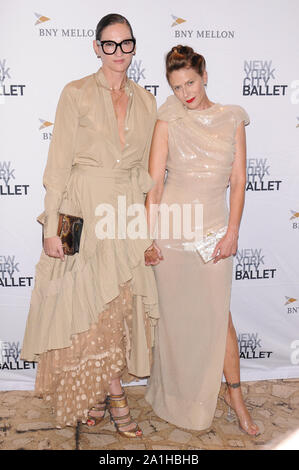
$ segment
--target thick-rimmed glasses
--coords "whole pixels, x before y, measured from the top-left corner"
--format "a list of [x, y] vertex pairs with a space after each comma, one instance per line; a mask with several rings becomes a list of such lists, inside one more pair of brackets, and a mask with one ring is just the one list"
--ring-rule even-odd
[[102, 47], [103, 52], [108, 55], [111, 55], [115, 53], [117, 49], [117, 47], [120, 47], [121, 51], [126, 54], [133, 52], [135, 46], [136, 40], [133, 38], [129, 39], [127, 39], [122, 41], [119, 43], [110, 40], [102, 41], [98, 40], [96, 41], [98, 45]]

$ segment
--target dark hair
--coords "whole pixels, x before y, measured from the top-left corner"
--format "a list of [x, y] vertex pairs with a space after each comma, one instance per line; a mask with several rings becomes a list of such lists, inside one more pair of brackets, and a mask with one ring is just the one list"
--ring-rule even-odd
[[104, 28], [111, 25], [116, 24], [125, 24], [129, 27], [132, 38], [135, 39], [134, 37], [132, 28], [128, 20], [123, 16], [119, 14], [115, 14], [113, 13], [105, 16], [101, 19], [97, 25], [96, 30], [96, 40], [101, 40], [101, 36]]
[[187, 46], [177, 45], [171, 49], [168, 53], [166, 57], [166, 75], [168, 82], [170, 74], [175, 70], [178, 70], [182, 68], [193, 68], [198, 74], [202, 76], [206, 68], [206, 62], [203, 56], [195, 52], [191, 47]]

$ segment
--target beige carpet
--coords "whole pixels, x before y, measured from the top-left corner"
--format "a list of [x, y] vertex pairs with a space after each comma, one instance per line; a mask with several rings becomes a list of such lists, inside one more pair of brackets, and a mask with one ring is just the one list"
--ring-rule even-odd
[[144, 386], [125, 387], [134, 419], [138, 420], [144, 434], [142, 438], [128, 439], [120, 437], [115, 431], [114, 426], [110, 423], [108, 415], [102, 423], [95, 427], [89, 428], [85, 425], [80, 425], [76, 428], [69, 427], [59, 430], [54, 427], [54, 421], [49, 408], [44, 404], [42, 400], [34, 397], [33, 392], [21, 391], [0, 392], [0, 450], [22, 449], [41, 450], [45, 449], [62, 450], [83, 449], [102, 450], [122, 449], [137, 450], [220, 449], [270, 449], [282, 442], [283, 448], [287, 445], [284, 440], [290, 433], [292, 438], [289, 442], [292, 447], [299, 449], [299, 436], [291, 433], [299, 429], [299, 379], [243, 382], [242, 387], [246, 403], [254, 419], [259, 426], [262, 433], [257, 437], [251, 437], [240, 431], [237, 421], [229, 422], [226, 419], [227, 408], [222, 398], [225, 386], [221, 387], [215, 417], [212, 426], [209, 430], [200, 432], [179, 428], [158, 418], [144, 399]]

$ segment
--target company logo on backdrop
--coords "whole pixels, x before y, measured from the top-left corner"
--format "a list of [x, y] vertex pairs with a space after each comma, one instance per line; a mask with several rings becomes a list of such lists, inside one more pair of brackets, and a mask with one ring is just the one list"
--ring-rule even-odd
[[[190, 29], [184, 29], [179, 26], [188, 21], [180, 17], [174, 15], [170, 15], [174, 21], [171, 25], [171, 27], [177, 27], [177, 29], [174, 29], [174, 38], [179, 39], [177, 38], [198, 39], [235, 39], [235, 31], [230, 29], [212, 29], [203, 27], [203, 25], [198, 25], [198, 24], [190, 26]], [[184, 28], [186, 25], [184, 24]]]
[[[64, 37], [69, 38], [95, 38], [95, 29], [87, 28], [75, 28], [67, 26], [68, 27], [51, 28], [51, 23], [50, 26], [47, 22], [47, 27], [38, 27], [38, 33], [39, 37], [48, 38]], [[36, 25], [44, 24], [45, 22], [52, 21], [51, 19], [45, 16], [35, 13], [35, 15], [38, 19], [35, 24]]]
[[7, 64], [7, 63], [6, 59], [0, 59], [0, 97], [3, 96], [2, 100], [7, 96], [23, 96], [26, 85], [14, 84], [8, 83], [8, 81], [12, 79], [11, 74], [10, 68]]
[[20, 370], [35, 369], [35, 362], [29, 362], [21, 360], [19, 358], [21, 351], [21, 346], [20, 342], [0, 341], [0, 370]]
[[290, 304], [294, 302], [297, 302], [297, 299], [290, 297], [285, 296], [286, 301], [285, 304], [286, 305]]
[[292, 216], [290, 219], [291, 220], [298, 218], [299, 218], [299, 212], [298, 212], [291, 210]]
[[259, 333], [242, 333], [238, 335], [238, 342], [239, 346], [240, 358], [245, 359], [269, 359], [273, 352], [274, 351], [267, 351], [263, 350], [262, 345], [262, 341], [258, 334]]
[[11, 78], [10, 73], [10, 69], [6, 64], [6, 59], [2, 59], [4, 60], [0, 60], [0, 80], [2, 84], [4, 82], [6, 78], [10, 79]]
[[268, 267], [265, 262], [265, 256], [261, 248], [258, 249], [248, 248], [237, 250], [235, 257], [235, 280], [245, 280], [243, 279], [251, 280], [272, 279], [276, 276], [277, 268], [273, 267]]
[[299, 306], [295, 304], [298, 303], [298, 299], [291, 297], [289, 297], [285, 296], [286, 301], [284, 305], [286, 306], [286, 313], [289, 314], [295, 314], [299, 313]]
[[4, 196], [20, 196], [27, 195], [28, 193], [29, 184], [14, 184], [16, 179], [15, 172], [15, 168], [12, 167], [11, 161], [0, 161], [0, 195]]
[[171, 26], [173, 27], [174, 26], [178, 26], [178, 25], [183, 23], [187, 21], [186, 20], [182, 18], [174, 16], [175, 15], [171, 15], [174, 21]]
[[292, 210], [290, 211], [292, 215], [290, 218], [290, 220], [293, 220], [292, 224], [292, 228], [295, 229], [299, 229], [299, 212], [297, 211]]
[[20, 276], [21, 273], [19, 263], [16, 259], [14, 255], [0, 255], [0, 287], [31, 287], [33, 278], [32, 276]]
[[130, 67], [128, 68], [128, 72], [127, 74], [129, 79], [133, 80], [137, 84], [141, 85], [140, 81], [141, 83], [142, 81], [142, 86], [147, 90], [151, 92], [154, 96], [157, 96], [157, 91], [159, 87], [159, 85], [155, 85], [143, 84], [146, 79], [146, 75], [145, 70], [146, 70], [141, 60], [132, 60]]
[[270, 180], [270, 166], [268, 158], [248, 158], [247, 161], [247, 180], [246, 191], [279, 191], [282, 180]]
[[299, 117], [297, 117], [297, 123], [296, 128], [299, 128]]
[[276, 69], [273, 65], [271, 60], [244, 60], [244, 69], [245, 75], [243, 81], [243, 95], [246, 96], [285, 96], [288, 85], [284, 84], [281, 84], [277, 77]]
[[47, 141], [51, 140], [52, 136], [52, 132], [47, 132], [46, 130], [52, 126], [53, 126], [54, 123], [51, 122], [46, 120], [40, 119], [39, 119], [41, 126], [40, 124], [39, 130], [45, 130], [41, 133], [42, 137], [42, 140]]
[[43, 23], [50, 20], [51, 19], [47, 17], [39, 14], [37, 13], [35, 13], [36, 18], [37, 16], [37, 22], [36, 20], [35, 25], [42, 23]]
[[40, 125], [39, 130], [52, 126], [53, 124], [52, 122], [41, 119], [38, 120], [41, 122], [41, 127]]
[[128, 78], [132, 80], [136, 83], [139, 83], [140, 79], [144, 79], [145, 81], [145, 68], [144, 68], [141, 60], [132, 60], [130, 67], [128, 69]]

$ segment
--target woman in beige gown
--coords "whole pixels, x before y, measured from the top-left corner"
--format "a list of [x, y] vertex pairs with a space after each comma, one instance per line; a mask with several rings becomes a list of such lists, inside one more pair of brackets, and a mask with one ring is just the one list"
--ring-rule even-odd
[[[141, 431], [137, 424], [131, 421], [129, 410], [119, 378], [126, 382], [149, 375], [151, 364], [152, 330], [158, 315], [157, 294], [153, 268], [144, 264], [144, 251], [151, 245], [151, 240], [118, 237], [118, 227], [116, 222], [116, 238], [99, 238], [96, 230], [99, 220], [99, 204], [107, 204], [114, 209], [117, 223], [118, 196], [125, 198], [127, 206], [134, 203], [144, 205], [145, 194], [154, 183], [148, 173], [148, 153], [156, 117], [156, 103], [153, 95], [127, 78], [126, 73], [135, 52], [135, 45], [131, 27], [124, 17], [112, 14], [102, 18], [97, 27], [97, 39], [94, 43], [94, 51], [102, 60], [102, 67], [95, 73], [69, 83], [64, 87], [57, 108], [53, 135], [44, 176], [44, 184], [46, 188], [45, 210], [38, 218], [44, 228], [44, 248], [36, 268], [35, 279], [21, 356], [25, 360], [38, 362], [35, 392], [51, 405], [56, 416], [57, 426], [76, 425], [78, 421], [92, 425], [103, 419], [107, 406], [118, 431], [128, 437], [141, 436]], [[64, 255], [57, 232], [59, 212], [80, 217], [84, 220], [79, 252], [72, 256]]]
[[[242, 429], [254, 436], [259, 430], [252, 421], [243, 401], [240, 386], [238, 347], [235, 331], [229, 316], [233, 260], [232, 255], [236, 253], [238, 232], [244, 202], [245, 174], [246, 164], [244, 123], [249, 124], [248, 114], [240, 106], [211, 103], [207, 97], [204, 86], [207, 80], [204, 58], [188, 47], [178, 46], [169, 51], [166, 61], [167, 77], [174, 92], [158, 110], [158, 119], [154, 133], [150, 156], [149, 171], [156, 184], [147, 195], [146, 206], [149, 215], [154, 204], [160, 204], [156, 225], [154, 211], [150, 223], [152, 237], [156, 231], [156, 241], [147, 253], [147, 263], [155, 265], [161, 316], [157, 327], [153, 366], [146, 397], [156, 413], [162, 418], [184, 428], [202, 430], [210, 427], [214, 416], [223, 370], [229, 386], [225, 399], [236, 410]], [[162, 234], [163, 216], [161, 206], [177, 204], [182, 208], [184, 203], [193, 208], [192, 230], [202, 229], [202, 235], [227, 227], [214, 250], [214, 259], [205, 263], [185, 234], [177, 239], [173, 228], [175, 218], [169, 218], [169, 237]], [[200, 204], [203, 210], [202, 224], [195, 223], [195, 204]], [[226, 192], [230, 184], [230, 212], [226, 203]], [[164, 182], [165, 168], [168, 176]]]

